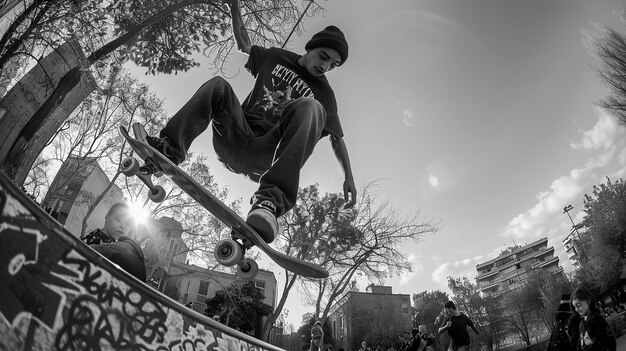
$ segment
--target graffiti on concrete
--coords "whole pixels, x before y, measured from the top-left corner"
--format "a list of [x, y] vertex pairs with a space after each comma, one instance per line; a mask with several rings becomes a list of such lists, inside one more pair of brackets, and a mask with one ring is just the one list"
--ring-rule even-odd
[[48, 218], [39, 217], [32, 206], [22, 206], [26, 198], [12, 196], [0, 181], [0, 336], [0, 349], [15, 350], [140, 350], [178, 351], [203, 350], [214, 350], [259, 351], [267, 349], [258, 344], [238, 338], [225, 327], [218, 327], [199, 316], [195, 317], [179, 312], [188, 310], [173, 301], [169, 304], [161, 302], [169, 300], [154, 298], [158, 293], [124, 275], [112, 274], [111, 269], [98, 260], [94, 260], [89, 248], [79, 242], [72, 244], [61, 235], [71, 235], [63, 231], [61, 225]]

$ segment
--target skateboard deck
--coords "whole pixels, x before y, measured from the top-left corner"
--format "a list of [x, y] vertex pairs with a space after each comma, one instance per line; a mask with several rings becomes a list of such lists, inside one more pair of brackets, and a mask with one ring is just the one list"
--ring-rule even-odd
[[229, 227], [243, 239], [249, 241], [246, 249], [252, 246], [256, 246], [281, 267], [296, 274], [312, 278], [326, 278], [329, 274], [327, 270], [320, 266], [307, 261], [301, 260], [277, 251], [271, 247], [235, 212], [224, 204], [185, 172], [160, 153], [145, 142], [131, 136], [124, 126], [120, 126], [120, 132], [139, 156], [146, 161], [151, 163], [174, 183], [223, 223]]
[[0, 172], [0, 350], [192, 350], [281, 351], [281, 349], [230, 328], [190, 309], [164, 295], [117, 267], [71, 234]]

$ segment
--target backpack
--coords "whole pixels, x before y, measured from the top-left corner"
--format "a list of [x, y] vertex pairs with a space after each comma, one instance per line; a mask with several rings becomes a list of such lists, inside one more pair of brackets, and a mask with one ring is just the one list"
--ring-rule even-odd
[[548, 350], [555, 351], [569, 351], [573, 349], [570, 340], [569, 334], [567, 332], [566, 324], [560, 321], [557, 321], [549, 344]]

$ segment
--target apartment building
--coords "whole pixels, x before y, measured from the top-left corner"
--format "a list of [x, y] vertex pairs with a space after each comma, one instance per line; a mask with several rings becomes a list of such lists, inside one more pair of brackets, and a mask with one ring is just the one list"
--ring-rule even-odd
[[482, 293], [491, 295], [503, 293], [507, 291], [522, 287], [527, 281], [529, 273], [533, 270], [539, 268], [548, 270], [554, 274], [563, 274], [563, 269], [559, 265], [559, 258], [554, 255], [554, 247], [547, 247], [547, 238], [542, 238], [532, 243], [507, 249], [497, 257], [476, 266], [477, 274], [477, 280]]

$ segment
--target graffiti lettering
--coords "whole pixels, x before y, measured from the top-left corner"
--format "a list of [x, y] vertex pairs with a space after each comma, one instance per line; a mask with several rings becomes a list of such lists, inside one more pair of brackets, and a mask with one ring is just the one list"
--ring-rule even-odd
[[99, 260], [91, 261], [92, 253], [83, 245], [77, 245], [63, 227], [48, 216], [20, 191], [0, 175], [0, 350], [34, 350], [53, 349], [66, 351], [99, 350], [107, 349], [145, 351], [149, 350], [172, 351], [265, 351], [264, 347], [258, 347], [254, 341], [245, 341], [227, 334], [228, 328], [211, 323], [188, 313], [186, 309], [181, 313], [183, 306], [153, 297], [159, 292], [147, 293], [146, 289], [102, 267]]
[[92, 269], [92, 265], [87, 261], [81, 258], [67, 256], [62, 259], [64, 264], [77, 267], [79, 278], [74, 283], [86, 290], [86, 295], [79, 296], [73, 302], [61, 332], [57, 336], [56, 341], [58, 349], [67, 350], [72, 350], [89, 345], [98, 345], [102, 339], [117, 349], [122, 348], [132, 350], [143, 350], [143, 346], [130, 340], [140, 340], [146, 343], [163, 342], [167, 328], [165, 322], [167, 318], [167, 314], [162, 307], [148, 300], [137, 291], [131, 288], [123, 289], [116, 285], [112, 279], [106, 279], [100, 269]]
[[161, 346], [156, 349], [158, 351], [194, 351], [207, 350], [206, 344], [204, 340], [198, 339], [194, 340], [186, 339], [181, 340], [177, 340], [173, 341], [167, 346]]
[[105, 309], [91, 296], [86, 295], [76, 298], [70, 308], [67, 317], [66, 323], [58, 332], [55, 342], [58, 350], [101, 350], [100, 344], [102, 340], [106, 341], [113, 349], [138, 350], [149, 350], [143, 345], [134, 343], [123, 336], [124, 324], [124, 318], [114, 319], [115, 315], [109, 315]]

